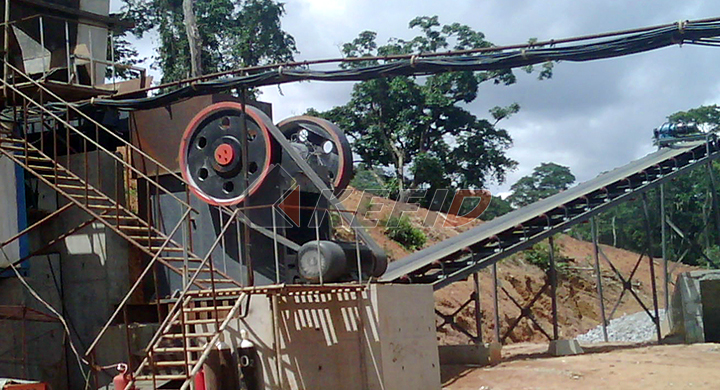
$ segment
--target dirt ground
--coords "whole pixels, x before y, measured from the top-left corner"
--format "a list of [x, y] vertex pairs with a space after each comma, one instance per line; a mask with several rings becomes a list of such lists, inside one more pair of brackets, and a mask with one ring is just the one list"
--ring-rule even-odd
[[565, 357], [549, 357], [544, 353], [548, 344], [533, 344], [521, 343], [503, 347], [503, 362], [492, 367], [474, 368], [459, 366], [445, 366], [442, 375], [444, 389], [500, 390], [509, 389], [517, 390], [584, 389], [654, 389], [720, 389], [720, 344], [670, 345], [639, 345], [619, 344], [585, 347], [585, 354]]

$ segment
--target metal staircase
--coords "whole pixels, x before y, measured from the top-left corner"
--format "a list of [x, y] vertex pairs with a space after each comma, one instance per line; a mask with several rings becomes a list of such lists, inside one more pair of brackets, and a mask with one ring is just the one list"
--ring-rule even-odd
[[[102, 192], [24, 139], [7, 136], [0, 139], [0, 152], [9, 158], [74, 204], [111, 229], [141, 251], [150, 256], [155, 256], [158, 252], [162, 253], [157, 259], [172, 271], [182, 276], [184, 263], [199, 265], [204, 259], [191, 252], [121, 204]], [[208, 268], [200, 271], [208, 275], [195, 281], [196, 286], [207, 289], [211, 284], [240, 286], [242, 285], [220, 270]], [[188, 268], [186, 272], [193, 273], [199, 268]]]
[[219, 298], [210, 291], [189, 291], [182, 299], [178, 300], [153, 338], [146, 349], [146, 355], [134, 373], [134, 383], [151, 382], [156, 389], [159, 381], [170, 381], [177, 386], [167, 385], [162, 388], [174, 388], [185, 390], [190, 386], [195, 376], [200, 370], [212, 350], [220, 340], [222, 334], [232, 319], [247, 315], [247, 307], [243, 308], [243, 302], [248, 303], [250, 295], [235, 288]]

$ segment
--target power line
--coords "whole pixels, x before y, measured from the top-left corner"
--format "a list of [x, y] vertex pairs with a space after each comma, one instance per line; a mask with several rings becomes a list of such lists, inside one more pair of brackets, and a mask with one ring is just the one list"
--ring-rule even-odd
[[[579, 62], [623, 56], [649, 51], [673, 45], [691, 44], [706, 45], [715, 43], [707, 40], [720, 36], [720, 17], [695, 21], [681, 21], [676, 23], [587, 36], [500, 47], [495, 47], [437, 53], [404, 54], [395, 56], [343, 58], [298, 62], [241, 69], [202, 77], [151, 88], [145, 90], [171, 87], [187, 83], [192, 83], [174, 90], [149, 97], [123, 100], [122, 95], [103, 99], [93, 99], [89, 102], [80, 104], [81, 108], [88, 105], [126, 110], [149, 109], [167, 105], [176, 101], [196, 96], [217, 93], [239, 88], [250, 88], [304, 81], [365, 81], [378, 78], [405, 76], [421, 76], [460, 71], [485, 71], [502, 70], [549, 62], [567, 61]], [[309, 65], [334, 63], [360, 62], [370, 64], [349, 69], [339, 68], [332, 70], [312, 70]]]

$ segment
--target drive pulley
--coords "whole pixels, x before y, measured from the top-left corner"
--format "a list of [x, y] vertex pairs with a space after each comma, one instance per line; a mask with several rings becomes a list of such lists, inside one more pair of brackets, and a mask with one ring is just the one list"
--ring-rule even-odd
[[[269, 117], [256, 107], [243, 105], [235, 102], [221, 102], [210, 105], [198, 113], [189, 123], [181, 140], [179, 159], [182, 175], [189, 184], [193, 193], [206, 202], [215, 205], [234, 205], [240, 203], [259, 189], [267, 178], [273, 164], [279, 161], [279, 148], [273, 140], [268, 127], [273, 125]], [[247, 145], [247, 159], [243, 162], [243, 134]], [[244, 169], [247, 169], [247, 181], [244, 176]]]

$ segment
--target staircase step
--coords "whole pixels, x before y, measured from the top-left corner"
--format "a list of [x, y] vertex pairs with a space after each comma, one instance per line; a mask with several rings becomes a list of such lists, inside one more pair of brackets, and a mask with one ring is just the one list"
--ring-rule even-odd
[[187, 376], [183, 374], [164, 374], [162, 375], [142, 375], [135, 377], [136, 381], [152, 381], [153, 379], [158, 380], [183, 380], [187, 379]]
[[117, 227], [122, 230], [142, 231], [148, 231], [148, 227], [146, 226], [133, 226], [125, 225], [121, 225]]
[[[163, 250], [163, 252], [183, 252], [184, 250], [183, 248], [175, 247], [165, 247]], [[150, 250], [155, 251], [162, 249], [160, 247], [152, 246], [154, 247], [149, 247]]]
[[[149, 366], [162, 367], [178, 367], [183, 368], [186, 366], [186, 362], [184, 361], [155, 361]], [[189, 360], [187, 364], [188, 365], [194, 365], [197, 361], [193, 360]]]
[[200, 352], [204, 351], [205, 347], [190, 346], [186, 347], [157, 347], [152, 350], [154, 354], [165, 353], [169, 353], [186, 352], [184, 351], [193, 352]]
[[225, 310], [229, 310], [233, 308], [233, 306], [208, 306], [206, 307], [201, 307], [183, 308], [183, 312], [189, 313], [190, 312], [214, 312], [216, 308], [219, 311]]
[[214, 324], [217, 320], [218, 325], [224, 321], [221, 319], [187, 319], [189, 320], [184, 320], [185, 325], [204, 324], [209, 324], [213, 323]]
[[178, 333], [173, 333], [169, 334], [165, 334], [161, 337], [175, 339], [191, 338], [208, 337], [212, 337], [216, 334], [214, 333], [186, 333], [185, 335]]
[[[85, 191], [87, 187], [83, 186], [79, 186], [66, 184], [57, 184], [58, 187], [65, 189], [76, 190], [80, 190]], [[88, 192], [94, 191], [88, 187]]]
[[[209, 273], [211, 272], [209, 268], [202, 268], [201, 270], [200, 268], [200, 273]], [[194, 274], [198, 269], [188, 269], [188, 271], [190, 274]]]
[[[185, 258], [183, 257], [167, 257], [163, 256], [163, 259], [169, 261], [176, 262], [180, 261], [181, 262], [185, 260]], [[191, 262], [202, 262], [202, 259], [192, 256], [188, 256], [188, 261]]]
[[[86, 207], [93, 209], [110, 210], [114, 210], [119, 209], [121, 213], [124, 213], [124, 211], [116, 206], [112, 205], [106, 205], [90, 203], [86, 205], [88, 206]], [[84, 198], [84, 196], [78, 196], [78, 198]], [[108, 216], [112, 217], [112, 214]]]
[[[5, 150], [21, 152], [25, 153], [26, 151], [25, 147], [23, 146], [14, 146], [6, 144], [0, 145], [0, 149], [1, 148]], [[29, 147], [28, 146], [27, 153], [38, 153], [37, 151]]]
[[39, 171], [55, 171], [56, 169], [60, 172], [64, 172], [64, 169], [57, 167], [53, 164], [54, 165], [44, 165], [28, 164], [28, 168]]
[[167, 238], [162, 237], [155, 234], [155, 232], [151, 232], [152, 236], [142, 235], [144, 236], [133, 235], [129, 236], [137, 241], [141, 241], [145, 242], [150, 241], [160, 242], [160, 243], [164, 242]]
[[52, 163], [53, 162], [52, 160], [45, 157], [25, 156], [21, 156], [20, 159], [29, 161], [48, 162]]
[[60, 173], [56, 176], [53, 174], [42, 174], [41, 176], [45, 178], [49, 181], [53, 182], [56, 180], [79, 182], [81, 181], [77, 178], [70, 176], [63, 172], [64, 173]]
[[[236, 283], [236, 281], [232, 279], [220, 278], [214, 278], [214, 283], [217, 284], [232, 284]], [[210, 284], [212, 283], [211, 279], [195, 279], [199, 282], [205, 284]]]

